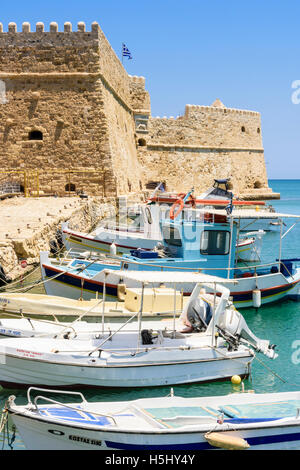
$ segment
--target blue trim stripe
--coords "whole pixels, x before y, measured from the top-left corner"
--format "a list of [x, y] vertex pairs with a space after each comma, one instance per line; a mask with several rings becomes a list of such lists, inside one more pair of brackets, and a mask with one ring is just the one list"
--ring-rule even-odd
[[[68, 273], [64, 273], [56, 278], [54, 281], [57, 281], [67, 285], [73, 287], [80, 289], [87, 290], [93, 292], [103, 294], [103, 284], [99, 282], [91, 282], [87, 279], [75, 276], [69, 275]], [[110, 296], [117, 296], [117, 286], [106, 285], [106, 294]], [[58, 274], [57, 270], [52, 270], [51, 268], [44, 266], [45, 274], [48, 279]], [[82, 278], [84, 283], [82, 285]]]
[[[287, 284], [282, 286], [278, 287], [271, 288], [267, 290], [262, 290], [261, 293], [262, 299], [275, 295], [282, 294], [293, 288], [296, 284]], [[238, 293], [232, 293], [234, 303], [235, 302], [240, 302], [248, 300], [252, 300], [252, 291], [251, 291], [240, 294]]]
[[[110, 441], [106, 441], [107, 448], [112, 448], [120, 450], [179, 450], [208, 450], [215, 449], [208, 442], [180, 444], [170, 445], [134, 445], [130, 444], [118, 443]], [[276, 435], [262, 436], [250, 438], [245, 438], [250, 446], [267, 445], [286, 442], [299, 441], [300, 439], [300, 433], [293, 433], [289, 434], [280, 434]]]

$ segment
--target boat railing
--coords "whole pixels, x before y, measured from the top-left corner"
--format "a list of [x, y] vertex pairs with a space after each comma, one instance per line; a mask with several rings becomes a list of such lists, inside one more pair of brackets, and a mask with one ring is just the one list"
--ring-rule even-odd
[[[131, 347], [102, 349], [98, 347], [92, 351], [86, 350], [70, 350], [66, 349], [60, 350], [55, 350], [55, 353], [86, 353], [90, 356], [98, 351], [101, 358], [101, 352], [118, 353], [127, 353], [133, 357], [139, 354], [147, 353], [151, 350], [156, 351], [176, 351], [202, 350], [203, 347], [212, 349], [223, 357], [223, 353], [217, 348], [208, 343], [198, 346], [194, 346], [185, 344], [181, 344], [176, 346], [158, 346], [154, 344], [150, 345], [145, 345], [145, 347]], [[209, 337], [212, 335], [206, 335]]]
[[117, 425], [116, 419], [112, 415], [85, 410], [69, 404], [62, 403], [58, 401], [42, 395], [37, 395], [32, 402], [30, 394], [34, 389], [36, 391], [71, 395], [75, 396], [79, 396], [84, 404], [88, 403], [82, 393], [78, 392], [55, 390], [49, 390], [40, 388], [30, 387], [27, 393], [27, 396], [29, 405], [34, 406], [35, 410], [40, 413], [40, 410], [37, 404], [38, 400], [43, 400], [49, 403], [61, 406], [69, 409], [74, 410], [85, 415], [89, 421], [93, 422], [93, 417], [96, 416], [105, 417], [111, 419], [116, 427]]
[[121, 269], [126, 270], [126, 265], [131, 264], [135, 264], [139, 266], [152, 267], [158, 268], [162, 271], [167, 270], [173, 270], [194, 272], [211, 271], [223, 271], [227, 272], [229, 271], [250, 270], [254, 271], [254, 276], [256, 275], [257, 271], [263, 268], [269, 267], [278, 266], [280, 272], [280, 266], [284, 266], [287, 271], [289, 275], [293, 277], [286, 265], [282, 260], [279, 261], [277, 260], [271, 263], [268, 263], [253, 265], [229, 267], [207, 267], [203, 268], [175, 266], [173, 264], [169, 266], [156, 264], [147, 263], [143, 263], [133, 260], [129, 259], [127, 260], [122, 260]]

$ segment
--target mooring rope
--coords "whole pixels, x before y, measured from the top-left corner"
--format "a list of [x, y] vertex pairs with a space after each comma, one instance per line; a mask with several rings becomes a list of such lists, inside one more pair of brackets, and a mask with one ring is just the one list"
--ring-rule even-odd
[[16, 438], [16, 428], [14, 425], [12, 428], [12, 437], [10, 438], [9, 424], [8, 415], [8, 410], [6, 404], [2, 412], [0, 422], [0, 435], [3, 435], [2, 442], [2, 449], [3, 451], [5, 444], [6, 439], [7, 443], [11, 450], [13, 450], [13, 444]]
[[255, 357], [256, 360], [264, 367], [276, 377], [282, 381], [283, 383], [287, 383], [292, 386], [298, 387], [299, 389], [300, 385], [299, 383], [297, 384], [289, 381], [283, 378], [278, 374], [271, 369], [270, 367], [263, 363], [263, 361], [257, 358], [256, 354]]

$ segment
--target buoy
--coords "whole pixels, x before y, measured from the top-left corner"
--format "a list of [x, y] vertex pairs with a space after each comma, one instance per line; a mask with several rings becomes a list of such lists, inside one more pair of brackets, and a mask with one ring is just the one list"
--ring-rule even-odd
[[241, 382], [241, 377], [239, 375], [235, 375], [233, 376], [232, 376], [231, 380], [232, 384], [237, 385], [239, 385]]
[[258, 289], [254, 289], [252, 293], [252, 297], [253, 307], [256, 308], [260, 308], [261, 306], [261, 291]]
[[110, 255], [112, 256], [116, 256], [117, 252], [117, 248], [115, 244], [113, 242], [110, 246]]
[[211, 446], [220, 448], [228, 450], [244, 450], [249, 448], [250, 446], [247, 441], [239, 437], [233, 436], [227, 433], [215, 432], [210, 433], [206, 433], [204, 436], [207, 441]]

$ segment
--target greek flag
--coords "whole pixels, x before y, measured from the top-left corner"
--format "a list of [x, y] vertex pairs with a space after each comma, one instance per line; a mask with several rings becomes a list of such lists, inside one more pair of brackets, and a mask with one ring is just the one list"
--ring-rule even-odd
[[129, 50], [123, 42], [122, 47], [122, 56], [124, 57], [128, 57], [128, 59], [132, 59], [132, 58], [131, 54]]

